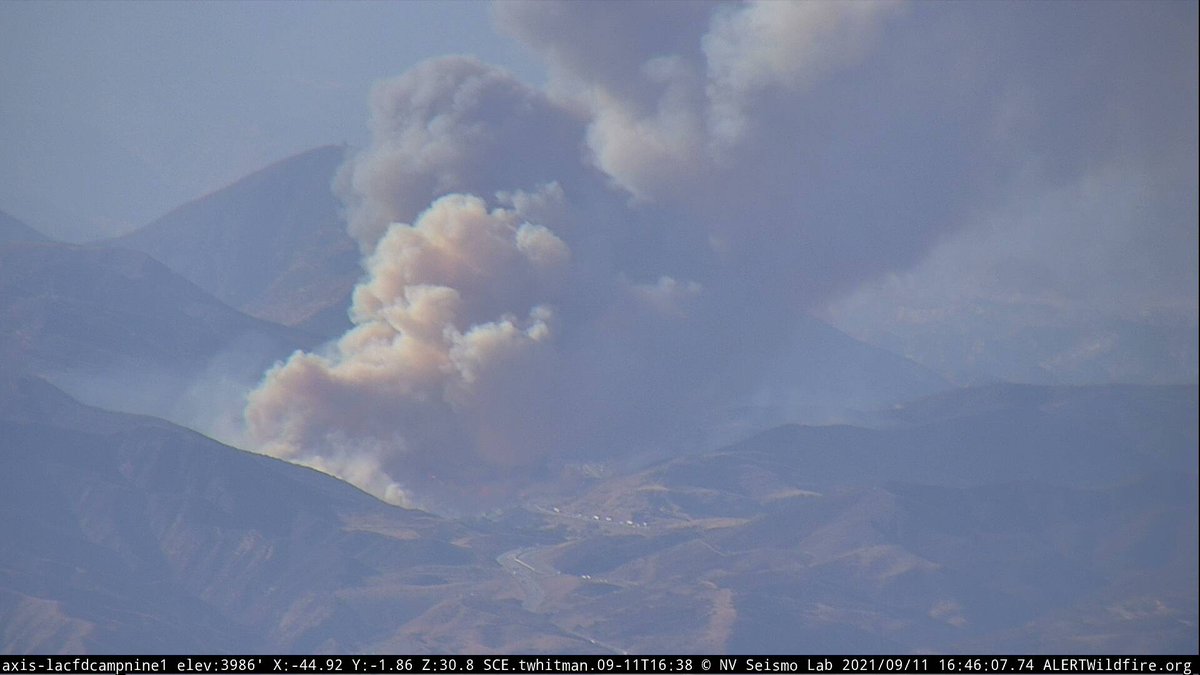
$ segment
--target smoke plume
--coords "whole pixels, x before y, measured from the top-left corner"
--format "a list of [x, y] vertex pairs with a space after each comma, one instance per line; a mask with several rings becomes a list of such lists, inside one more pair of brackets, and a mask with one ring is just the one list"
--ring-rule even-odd
[[[346, 165], [337, 183], [349, 207], [350, 229], [362, 248], [366, 275], [353, 296], [353, 329], [321, 353], [298, 353], [268, 372], [245, 411], [252, 442], [261, 452], [328, 470], [389, 501], [438, 508], [491, 504], [571, 463], [672, 452], [696, 443], [713, 413], [747, 399], [783, 348], [799, 313], [877, 274], [909, 265], [951, 226], [992, 177], [980, 129], [991, 121], [959, 96], [922, 88], [945, 66], [917, 35], [888, 28], [906, 13], [887, 3], [623, 4], [535, 2], [497, 5], [497, 22], [544, 57], [553, 78], [545, 91], [527, 86], [503, 71], [465, 57], [437, 58], [375, 88], [371, 101], [373, 142]], [[942, 152], [943, 161], [918, 164], [912, 157]]]

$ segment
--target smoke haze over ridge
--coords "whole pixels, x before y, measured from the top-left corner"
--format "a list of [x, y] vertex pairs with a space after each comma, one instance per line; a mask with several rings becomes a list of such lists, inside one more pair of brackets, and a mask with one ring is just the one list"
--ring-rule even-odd
[[[486, 503], [535, 480], [552, 464], [679, 449], [697, 438], [710, 414], [753, 397], [764, 373], [786, 348], [797, 317], [890, 272], [907, 269], [960, 227], [1018, 197], [1030, 174], [1070, 184], [1099, 164], [1161, 145], [1142, 108], [1059, 109], [1061, 81], [1042, 77], [1021, 50], [1054, 43], [1065, 51], [1058, 73], [1089, 57], [1091, 24], [1119, 21], [1112, 8], [1083, 11], [939, 8], [885, 3], [761, 3], [743, 4], [653, 3], [625, 5], [619, 13], [599, 3], [505, 3], [495, 6], [497, 24], [543, 56], [552, 78], [545, 92], [474, 59], [456, 56], [431, 60], [376, 86], [371, 103], [372, 143], [346, 164], [337, 183], [349, 208], [349, 228], [363, 252], [366, 275], [354, 294], [353, 329], [321, 353], [298, 353], [268, 373], [245, 410], [252, 447], [333, 473], [391, 502], [432, 506]], [[1107, 150], [1096, 141], [1130, 124], [1147, 132]], [[1037, 111], [1024, 119], [1012, 111], [1014, 98]], [[1049, 137], [1038, 153], [1013, 150]], [[1030, 28], [1049, 19], [1048, 36]], [[497, 494], [479, 494], [485, 481]]]

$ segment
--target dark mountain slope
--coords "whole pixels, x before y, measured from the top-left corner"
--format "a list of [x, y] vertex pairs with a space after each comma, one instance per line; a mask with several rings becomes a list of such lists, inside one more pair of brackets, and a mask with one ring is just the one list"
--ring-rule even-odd
[[320, 339], [303, 332], [253, 318], [228, 307], [143, 253], [128, 250], [47, 243], [12, 243], [0, 245], [0, 366], [6, 371], [32, 373], [47, 377], [87, 402], [111, 409], [153, 414], [211, 432], [240, 417], [240, 396], [259, 379], [265, 368], [299, 348], [310, 347]]
[[252, 338], [275, 344], [277, 352], [312, 344], [312, 336], [247, 316], [227, 307], [143, 253], [128, 250], [56, 244], [17, 243], [0, 246], [0, 354], [8, 361], [18, 360], [34, 370], [61, 369], [103, 370], [112, 366], [177, 365], [182, 368], [199, 363], [220, 352], [234, 340]]
[[1197, 391], [1195, 387], [1060, 387], [1000, 386], [944, 393], [895, 412], [891, 426], [881, 428], [785, 426], [717, 451], [672, 459], [638, 473], [598, 481], [581, 496], [567, 495], [532, 510], [561, 536], [560, 543], [525, 549], [520, 560], [545, 574], [539, 607], [562, 626], [583, 626], [593, 638], [631, 650], [769, 652], [927, 652], [1188, 653], [1196, 650], [1197, 552]]
[[275, 652], [368, 651], [378, 642], [403, 650], [420, 649], [422, 644], [404, 636], [407, 624], [422, 625], [425, 612], [463, 614], [457, 638], [447, 637], [440, 648], [465, 651], [487, 647], [467, 642], [470, 636], [502, 629], [521, 645], [544, 641], [553, 649], [586, 649], [558, 631], [538, 632], [538, 620], [503, 598], [513, 593], [513, 583], [494, 562], [495, 545], [470, 530], [425, 513], [389, 507], [347, 485], [315, 471], [229, 448], [195, 433], [149, 418], [101, 412], [78, 404], [44, 382], [30, 378], [2, 378], [0, 384], [0, 562], [0, 652]]

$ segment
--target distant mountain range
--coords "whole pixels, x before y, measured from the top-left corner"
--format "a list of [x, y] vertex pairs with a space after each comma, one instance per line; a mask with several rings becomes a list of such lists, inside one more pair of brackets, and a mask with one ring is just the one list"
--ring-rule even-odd
[[575, 465], [510, 508], [482, 516], [452, 518], [392, 507], [324, 474], [236, 449], [169, 421], [235, 440], [245, 393], [273, 362], [341, 333], [348, 294], [359, 274], [357, 249], [345, 233], [329, 184], [345, 150], [327, 146], [290, 158], [179, 209], [125, 238], [87, 247], [55, 243], [0, 213], [0, 554], [0, 651], [7, 653], [273, 652], [504, 653], [1022, 652], [1195, 653], [1197, 646], [1197, 386], [994, 386], [956, 388], [912, 361], [855, 340], [811, 317], [800, 321], [792, 350], [778, 361], [759, 401], [712, 423], [729, 443], [629, 469]]
[[1200, 360], [1194, 311], [1146, 307], [1139, 316], [1117, 317], [1097, 317], [1086, 321], [1061, 314], [1057, 307], [1014, 302], [979, 302], [933, 314], [926, 320], [890, 325], [885, 331], [847, 329], [856, 337], [895, 354], [902, 354], [961, 385], [1003, 381], [1024, 382], [1034, 384], [1096, 384], [1130, 382], [1153, 384], [1180, 384], [1196, 382]]
[[0, 508], [0, 531], [0, 653], [126, 653], [506, 651], [512, 649], [587, 651], [590, 646], [520, 609], [515, 582], [492, 560], [500, 551], [486, 533], [424, 513], [389, 507], [337, 480], [311, 470], [223, 446], [200, 435], [152, 418], [109, 413], [83, 406], [39, 379], [2, 377], [0, 381]]
[[[256, 381], [263, 370], [295, 349], [337, 337], [348, 328], [349, 295], [360, 274], [358, 246], [347, 236], [331, 183], [347, 151], [342, 146], [322, 146], [279, 161], [220, 190], [186, 204], [127, 236], [87, 246], [51, 243], [18, 221], [1, 219], [9, 238], [0, 254], [8, 268], [0, 273], [0, 314], [8, 320], [0, 330], [0, 358], [51, 379], [91, 404], [128, 411], [155, 414], [212, 432], [212, 413], [198, 397], [236, 397]], [[792, 348], [775, 367], [758, 406], [730, 412], [715, 437], [727, 440], [786, 420], [821, 421], [850, 419], [856, 411], [878, 408], [950, 387], [933, 372], [894, 354], [858, 341], [813, 318], [799, 321]], [[236, 424], [236, 404], [225, 403], [223, 425]]]
[[[5, 653], [90, 652], [678, 652], [693, 653], [847, 652], [1195, 652], [1197, 517], [1194, 388], [1029, 388], [948, 395], [905, 422], [909, 434], [863, 429], [783, 428], [713, 453], [678, 458], [630, 475], [596, 480], [579, 496], [552, 499], [487, 517], [457, 521], [389, 506], [323, 474], [229, 448], [160, 420], [89, 409], [38, 379], [0, 377], [0, 506], [7, 515], [0, 525], [0, 647]], [[1126, 473], [1064, 480], [1055, 457], [1032, 453], [1010, 459], [1012, 471], [990, 474], [992, 464], [950, 487], [917, 470], [955, 454], [991, 452], [989, 416], [1025, 427], [1017, 434], [1043, 448], [1079, 446], [1094, 438], [1093, 426], [1128, 439], [1141, 425], [1167, 422], [1176, 430], [1123, 446]], [[895, 479], [862, 467], [891, 456], [910, 457], [918, 468]], [[880, 441], [858, 452], [838, 438], [873, 438]], [[1134, 413], [1111, 420], [1111, 405]]]
[[[142, 250], [227, 305], [255, 317], [295, 327], [326, 338], [338, 337], [350, 326], [347, 316], [350, 292], [361, 274], [358, 248], [346, 233], [340, 206], [330, 187], [348, 149], [341, 146], [322, 146], [281, 160], [217, 191], [179, 207], [137, 231], [101, 245]], [[753, 428], [782, 419], [823, 420], [843, 416], [848, 409], [870, 409], [942, 390], [951, 385], [932, 371], [889, 352], [860, 342], [810, 316], [798, 323], [792, 349], [775, 367], [776, 381], [770, 383], [764, 407], [736, 414], [733, 424]]]
[[131, 250], [41, 242], [0, 243], [0, 366], [7, 372], [24, 372], [49, 378], [89, 401], [110, 408], [158, 415], [210, 430], [218, 416], [240, 415], [239, 394], [257, 381], [265, 368], [297, 349], [314, 346], [321, 338], [291, 328], [249, 317], [223, 304], [145, 254]]
[[523, 549], [522, 560], [536, 569], [528, 575], [542, 588], [538, 607], [561, 625], [586, 626], [593, 637], [631, 651], [779, 653], [1042, 652], [1194, 652], [1197, 645], [1197, 387], [1042, 387], [1005, 385], [945, 393], [895, 412], [898, 424], [889, 428], [782, 426], [721, 450], [671, 459], [637, 473], [600, 480], [580, 495], [546, 499], [535, 510], [544, 527], [558, 531], [559, 542]]
[[176, 365], [182, 368], [199, 364], [220, 352], [230, 341], [249, 336], [276, 342], [285, 349], [313, 343], [314, 336], [250, 317], [227, 307], [147, 255], [131, 250], [50, 243], [14, 243], [0, 246], [0, 310], [5, 327], [0, 334], [4, 354], [37, 369], [104, 369]]
[[0, 210], [0, 244], [19, 241], [36, 242], [49, 240], [49, 238], [28, 225]]
[[346, 233], [339, 202], [332, 192], [332, 182], [347, 150], [340, 146], [324, 146], [281, 160], [222, 189], [181, 206], [140, 229], [104, 244], [144, 251], [228, 305], [256, 317], [332, 336], [344, 331], [350, 291], [360, 274], [358, 248]]
[[906, 358], [858, 340], [811, 316], [803, 316], [797, 323], [791, 346], [775, 366], [766, 383], [766, 390], [771, 401], [785, 418], [818, 421], [845, 418], [847, 410], [872, 410], [949, 389], [952, 385], [935, 372]]
[[0, 216], [0, 365], [49, 378], [86, 401], [109, 408], [158, 415], [214, 433], [221, 427], [231, 436], [241, 417], [241, 397], [271, 364], [300, 348], [311, 348], [347, 327], [348, 295], [358, 274], [357, 248], [345, 233], [330, 183], [345, 151], [339, 146], [326, 146], [286, 159], [213, 194], [190, 203], [126, 237], [84, 247], [53, 242], [13, 218]]

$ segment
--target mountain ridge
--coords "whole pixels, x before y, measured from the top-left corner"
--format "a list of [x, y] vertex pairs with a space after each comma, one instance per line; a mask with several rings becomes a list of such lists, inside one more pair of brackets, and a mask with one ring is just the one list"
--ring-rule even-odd
[[[513, 583], [493, 561], [494, 545], [465, 526], [425, 513], [387, 505], [349, 485], [313, 470], [225, 446], [194, 432], [151, 418], [99, 411], [79, 403], [44, 381], [0, 375], [0, 502], [7, 516], [0, 525], [3, 540], [23, 545], [0, 547], [0, 651], [7, 653], [310, 653], [372, 651], [377, 642], [405, 652], [422, 649], [406, 625], [473, 602], [485, 611], [458, 620], [464, 634], [445, 637], [433, 651], [477, 651], [482, 647], [470, 641], [494, 627], [519, 626], [512, 640], [545, 642], [550, 650], [588, 649], [554, 628], [542, 635], [535, 618], [503, 600]], [[481, 599], [454, 598], [465, 585], [475, 587]]]
[[[1135, 430], [1189, 406], [1197, 391], [1184, 387], [1015, 387], [1006, 392], [946, 394], [932, 412], [883, 429], [789, 425], [716, 451], [680, 457], [632, 474], [593, 479], [555, 499], [547, 493], [505, 513], [456, 520], [394, 507], [316, 471], [234, 449], [157, 419], [95, 410], [37, 378], [0, 375], [0, 507], [16, 516], [0, 522], [0, 536], [24, 545], [0, 548], [0, 627], [0, 650], [11, 652], [129, 653], [155, 649], [184, 652], [590, 653], [616, 650], [714, 653], [968, 651], [1143, 653], [1194, 650], [1196, 518], [1194, 445], [1174, 434], [1144, 438], [1144, 448], [1116, 439], [1130, 457], [1153, 458], [1140, 472], [1110, 471], [1103, 482], [1065, 481], [1060, 471], [978, 472], [969, 484], [953, 485], [921, 463], [908, 475], [821, 470], [821, 462], [869, 466], [844, 452], [871, 438], [867, 454], [911, 454], [932, 439], [970, 450], [993, 431], [977, 421], [1002, 411], [1061, 419], [1064, 425], [1017, 424], [1047, 447], [1070, 445], [1108, 415], [1108, 398], [1151, 401], [1124, 419], [1104, 421], [1099, 431]], [[1178, 399], [1182, 406], [1158, 411], [1157, 399]], [[1029, 455], [1051, 467], [1053, 452]], [[957, 436], [928, 432], [929, 428], [955, 429]], [[935, 447], [925, 459], [946, 461]]]
[[240, 416], [236, 387], [250, 387], [267, 367], [297, 349], [310, 348], [321, 341], [318, 337], [243, 314], [225, 305], [141, 251], [45, 242], [14, 242], [0, 245], [0, 365], [15, 372], [26, 372], [49, 378], [79, 397], [103, 407], [151, 414], [200, 427], [219, 417]]
[[298, 325], [337, 305], [347, 307], [349, 293], [360, 273], [358, 248], [345, 232], [340, 203], [332, 191], [332, 183], [347, 151], [346, 146], [328, 145], [314, 148], [277, 161], [222, 188], [185, 203], [129, 234], [103, 243], [131, 248], [147, 253], [229, 305], [257, 317], [288, 325]]
[[45, 242], [50, 241], [49, 237], [27, 224], [0, 210], [0, 244], [17, 241]]

